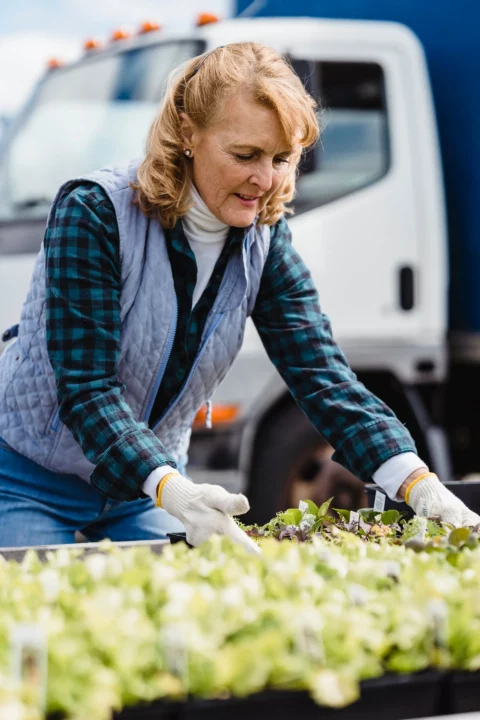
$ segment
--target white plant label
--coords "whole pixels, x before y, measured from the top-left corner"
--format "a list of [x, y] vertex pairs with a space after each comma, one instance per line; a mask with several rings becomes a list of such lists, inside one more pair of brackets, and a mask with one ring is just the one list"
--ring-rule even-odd
[[47, 684], [47, 641], [45, 633], [39, 625], [34, 625], [18, 623], [12, 628], [10, 638], [10, 657], [12, 678], [17, 682], [28, 686], [33, 689], [37, 700], [39, 709], [45, 709]]
[[376, 491], [375, 495], [374, 506], [374, 510], [378, 511], [379, 512], [383, 512], [385, 507], [386, 496], [382, 492]]

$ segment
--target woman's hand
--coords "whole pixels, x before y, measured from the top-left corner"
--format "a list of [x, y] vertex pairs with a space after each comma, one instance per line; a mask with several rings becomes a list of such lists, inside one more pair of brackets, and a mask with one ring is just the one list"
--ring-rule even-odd
[[439, 517], [441, 521], [448, 522], [456, 527], [467, 526], [476, 526], [480, 524], [480, 516], [469, 509], [464, 503], [445, 487], [434, 473], [430, 473], [420, 470], [411, 474], [400, 488], [399, 494], [414, 511], [416, 515], [427, 517]]
[[159, 491], [158, 504], [168, 512], [182, 522], [185, 527], [187, 540], [191, 545], [198, 546], [215, 533], [228, 536], [241, 545], [250, 553], [258, 555], [261, 551], [257, 544], [240, 529], [231, 516], [245, 514], [249, 509], [248, 499], [243, 494], [234, 494], [227, 492], [222, 486], [207, 484], [196, 484], [188, 480], [178, 473], [170, 473], [159, 485]]

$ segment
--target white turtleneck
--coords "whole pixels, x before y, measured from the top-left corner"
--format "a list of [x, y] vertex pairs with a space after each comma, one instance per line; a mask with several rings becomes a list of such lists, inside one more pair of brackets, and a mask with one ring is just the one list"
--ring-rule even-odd
[[225, 244], [230, 227], [217, 219], [204, 202], [197, 190], [192, 184], [191, 192], [194, 203], [182, 220], [183, 227], [186, 237], [195, 256], [197, 267], [197, 278], [192, 301], [192, 309], [196, 305], [209, 281], [216, 263]]

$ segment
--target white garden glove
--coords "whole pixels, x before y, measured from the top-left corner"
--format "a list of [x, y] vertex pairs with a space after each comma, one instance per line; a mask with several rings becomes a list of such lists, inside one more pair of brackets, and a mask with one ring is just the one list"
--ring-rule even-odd
[[427, 517], [439, 517], [441, 521], [449, 523], [456, 527], [467, 526], [477, 526], [480, 522], [480, 516], [472, 511], [458, 498], [443, 485], [435, 474], [428, 473], [412, 481], [405, 494], [405, 501], [414, 511], [416, 515]]
[[186, 539], [192, 546], [198, 546], [215, 533], [228, 536], [241, 545], [249, 552], [257, 555], [261, 553], [259, 546], [240, 529], [231, 516], [245, 514], [249, 509], [248, 499], [243, 494], [234, 494], [227, 492], [222, 486], [207, 484], [196, 484], [186, 479], [180, 473], [171, 473], [159, 484], [158, 499], [158, 504], [168, 512], [182, 522], [186, 530]]

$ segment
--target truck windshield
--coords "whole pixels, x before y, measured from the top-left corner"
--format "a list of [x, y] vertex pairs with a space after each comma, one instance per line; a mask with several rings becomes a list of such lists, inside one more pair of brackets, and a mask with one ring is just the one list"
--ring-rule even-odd
[[43, 217], [60, 185], [67, 180], [106, 165], [119, 164], [143, 155], [147, 132], [165, 88], [165, 81], [171, 70], [185, 60], [203, 51], [203, 43], [196, 41], [171, 41], [115, 53], [95, 55], [69, 68], [51, 71], [39, 87], [32, 101], [20, 117], [12, 134], [4, 146], [0, 166], [0, 220], [8, 220], [20, 216]]

